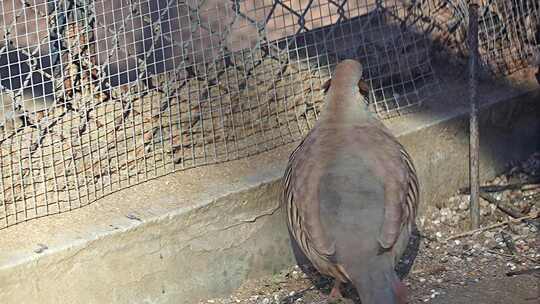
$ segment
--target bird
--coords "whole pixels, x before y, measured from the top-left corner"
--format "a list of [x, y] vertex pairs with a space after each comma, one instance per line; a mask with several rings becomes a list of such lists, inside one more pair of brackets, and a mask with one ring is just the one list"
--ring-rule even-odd
[[407, 300], [407, 288], [395, 273], [395, 267], [406, 248], [413, 229], [419, 201], [419, 186], [416, 171], [412, 159], [405, 149], [379, 119], [369, 111], [361, 92], [365, 92], [365, 82], [362, 78], [362, 64], [355, 59], [346, 59], [336, 65], [333, 76], [323, 86], [326, 96], [321, 114], [308, 133], [290, 155], [282, 181], [282, 190], [281, 202], [285, 209], [287, 225], [291, 236], [304, 254], [319, 272], [335, 279], [329, 298], [342, 298], [340, 287], [345, 283], [353, 283], [363, 304], [404, 304]]

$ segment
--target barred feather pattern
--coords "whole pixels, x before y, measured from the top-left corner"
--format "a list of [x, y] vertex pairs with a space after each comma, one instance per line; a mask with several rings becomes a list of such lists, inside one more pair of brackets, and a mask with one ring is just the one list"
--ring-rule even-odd
[[412, 230], [416, 216], [419, 202], [420, 198], [419, 189], [419, 184], [415, 167], [410, 156], [406, 151], [403, 146], [400, 145], [400, 152], [403, 160], [407, 166], [408, 180], [408, 189], [406, 197], [406, 208], [407, 212], [405, 214], [406, 218], [403, 219], [403, 222], [407, 223], [408, 228], [410, 233]]
[[287, 222], [289, 231], [302, 251], [320, 272], [323, 274], [331, 276], [343, 282], [350, 281], [350, 278], [343, 267], [336, 262], [335, 255], [335, 248], [326, 253], [319, 250], [313, 244], [308, 230], [304, 228], [304, 221], [294, 201], [294, 196], [292, 184], [292, 179], [295, 167], [298, 161], [296, 157], [306, 147], [306, 141], [310, 138], [310, 134], [316, 130], [317, 126], [314, 127], [290, 155], [288, 165], [286, 169], [282, 183], [283, 187], [282, 198], [282, 203], [285, 208], [287, 216]]
[[[311, 133], [317, 129], [316, 125], [290, 155], [288, 165], [285, 171], [283, 182], [283, 186], [282, 201], [287, 213], [287, 222], [290, 233], [296, 241], [301, 249], [317, 268], [323, 273], [337, 278], [344, 282], [349, 281], [349, 276], [346, 272], [335, 260], [335, 252], [321, 252], [313, 245], [308, 230], [304, 228], [305, 225], [298, 209], [294, 202], [294, 196], [292, 184], [292, 180], [295, 168], [298, 162], [297, 155], [301, 154], [306, 145], [306, 141], [310, 138]], [[399, 142], [395, 141], [399, 148], [400, 154], [407, 171], [407, 190], [404, 203], [402, 202], [402, 229], [408, 229], [409, 234], [411, 232], [414, 224], [420, 197], [419, 190], [419, 184], [415, 167], [410, 156], [405, 149]], [[397, 239], [392, 242], [395, 243]]]

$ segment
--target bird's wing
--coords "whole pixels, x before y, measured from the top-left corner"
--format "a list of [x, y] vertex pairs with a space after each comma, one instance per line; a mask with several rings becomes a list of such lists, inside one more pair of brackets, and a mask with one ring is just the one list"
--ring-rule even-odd
[[283, 183], [283, 196], [282, 200], [286, 209], [289, 229], [303, 251], [311, 258], [316, 258], [328, 262], [335, 263], [335, 244], [327, 236], [324, 232], [320, 220], [320, 207], [318, 203], [318, 191], [314, 187], [318, 187], [318, 183], [310, 182], [317, 179], [322, 173], [323, 164], [315, 161], [319, 157], [315, 156], [321, 152], [314, 148], [316, 142], [321, 139], [317, 126], [314, 126], [308, 134], [290, 156], [288, 165], [285, 171]]
[[[416, 171], [414, 165], [410, 156], [402, 145], [389, 134], [388, 138], [393, 140], [400, 154], [386, 164], [387, 176], [385, 179], [385, 206], [384, 219], [378, 240], [383, 249], [389, 249], [395, 244], [403, 229], [406, 228], [411, 231], [414, 221], [419, 200], [419, 186]], [[400, 171], [400, 175], [395, 173]]]

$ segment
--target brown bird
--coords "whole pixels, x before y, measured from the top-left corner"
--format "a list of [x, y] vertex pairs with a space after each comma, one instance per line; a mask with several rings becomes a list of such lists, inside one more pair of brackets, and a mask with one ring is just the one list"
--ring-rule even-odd
[[320, 117], [308, 134], [290, 156], [284, 179], [283, 203], [287, 211], [287, 220], [290, 233], [303, 252], [320, 273], [336, 278], [330, 297], [341, 297], [340, 288], [341, 283], [352, 282], [356, 288], [363, 304], [379, 304], [406, 303], [406, 289], [393, 269], [406, 247], [413, 227], [419, 196], [418, 183], [413, 163], [404, 148], [383, 124], [369, 112], [358, 87], [362, 77], [362, 65], [354, 60], [345, 60], [337, 65], [333, 78], [325, 84], [327, 91], [324, 109]]

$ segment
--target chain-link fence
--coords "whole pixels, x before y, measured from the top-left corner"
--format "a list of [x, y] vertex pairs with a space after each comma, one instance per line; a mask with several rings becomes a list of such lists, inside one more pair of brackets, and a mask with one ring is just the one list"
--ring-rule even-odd
[[[356, 58], [363, 63], [367, 82], [370, 86], [369, 100], [372, 110], [385, 118], [415, 109], [439, 88], [430, 61], [431, 41], [443, 41], [443, 45], [463, 51], [465, 10], [462, 2], [434, 0], [408, 2], [388, 0], [318, 0], [281, 1], [277, 0], [186, 1], [148, 0], [20, 0], [1, 2], [0, 93], [0, 229], [39, 217], [79, 208], [109, 193], [173, 171], [240, 158], [262, 152], [301, 138], [315, 121], [323, 98], [320, 85], [329, 77], [332, 66], [344, 58]], [[538, 4], [533, 0], [504, 0], [483, 4], [481, 42], [485, 63], [505, 73], [529, 63], [538, 51]]]
[[[480, 5], [479, 18], [479, 45], [482, 62], [487, 71], [497, 75], [507, 75], [531, 65], [539, 66], [540, 62], [540, 3], [536, 0], [480, 0], [476, 2]], [[468, 54], [466, 41], [468, 16], [467, 1], [463, 0], [420, 0], [409, 3], [411, 8], [409, 17], [417, 28], [422, 28], [433, 40], [438, 42], [455, 56], [463, 56]]]

